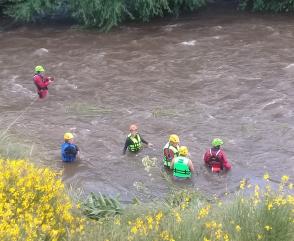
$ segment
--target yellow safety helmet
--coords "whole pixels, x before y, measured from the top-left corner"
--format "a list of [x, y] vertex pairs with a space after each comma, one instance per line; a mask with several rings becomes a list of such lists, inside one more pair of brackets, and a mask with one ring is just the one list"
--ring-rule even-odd
[[180, 142], [179, 137], [179, 136], [175, 134], [171, 134], [173, 135], [170, 135], [169, 140], [170, 142], [179, 143]]
[[74, 138], [73, 134], [71, 133], [65, 133], [64, 136], [64, 140], [70, 140]]
[[43, 71], [45, 71], [44, 67], [39, 65], [40, 66], [36, 66], [35, 69], [35, 73], [45, 72]]
[[179, 150], [179, 154], [182, 156], [187, 156], [189, 151], [187, 150], [189, 149], [185, 146], [180, 146]]

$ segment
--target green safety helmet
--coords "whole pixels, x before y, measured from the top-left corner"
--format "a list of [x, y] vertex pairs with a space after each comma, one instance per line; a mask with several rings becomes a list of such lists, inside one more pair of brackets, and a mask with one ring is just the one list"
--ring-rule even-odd
[[212, 145], [213, 147], [217, 147], [223, 145], [224, 143], [221, 139], [217, 138], [215, 138], [214, 140], [213, 138]]
[[39, 66], [41, 65], [35, 67], [35, 71], [36, 73], [40, 72], [44, 72], [46, 70], [42, 67], [44, 66]]

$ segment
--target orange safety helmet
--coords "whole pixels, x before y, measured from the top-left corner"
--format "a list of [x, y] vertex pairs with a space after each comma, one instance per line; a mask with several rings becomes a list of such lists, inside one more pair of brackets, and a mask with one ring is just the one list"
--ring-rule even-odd
[[130, 125], [129, 129], [130, 131], [134, 131], [138, 130], [138, 126], [134, 124]]

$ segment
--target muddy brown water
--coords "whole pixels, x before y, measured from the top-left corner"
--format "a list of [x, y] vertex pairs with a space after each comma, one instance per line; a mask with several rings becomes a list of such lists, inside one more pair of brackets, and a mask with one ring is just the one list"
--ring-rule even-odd
[[[180, 20], [165, 20], [144, 25], [130, 25], [121, 27], [107, 34], [61, 26], [25, 27], [0, 32], [0, 93], [1, 127], [3, 131], [37, 96], [32, 80], [34, 66], [40, 64], [45, 66], [48, 75], [54, 76], [56, 81], [50, 88], [48, 99], [41, 101], [36, 101], [10, 129], [11, 133], [34, 144], [33, 157], [41, 159], [43, 164], [64, 169], [63, 180], [87, 191], [101, 192], [113, 195], [120, 194], [123, 200], [129, 200], [142, 193], [136, 189], [136, 183], [152, 196], [161, 196], [168, 191], [167, 184], [156, 168], [147, 173], [140, 160], [146, 155], [158, 158], [161, 165], [162, 149], [171, 133], [180, 135], [181, 144], [188, 146], [197, 172], [190, 182], [183, 184], [210, 194], [221, 194], [234, 191], [243, 177], [252, 183], [262, 183], [262, 176], [267, 170], [275, 181], [285, 174], [293, 177], [294, 145], [293, 107], [294, 103], [294, 18], [287, 16], [261, 16], [236, 14], [226, 14], [189, 16]], [[202, 157], [213, 137], [220, 137], [225, 141], [224, 149], [233, 167], [232, 171], [223, 175], [212, 175], [203, 166]], [[154, 144], [153, 148], [146, 148], [137, 155], [122, 155], [122, 149], [130, 123], [137, 123], [144, 138]], [[73, 164], [63, 165], [59, 156], [63, 133], [67, 131], [72, 131], [81, 150], [81, 160]]]

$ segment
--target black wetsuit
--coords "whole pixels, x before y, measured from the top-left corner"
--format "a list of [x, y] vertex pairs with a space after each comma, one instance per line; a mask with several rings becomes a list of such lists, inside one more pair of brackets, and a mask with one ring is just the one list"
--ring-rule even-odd
[[[133, 142], [130, 137], [127, 137], [126, 142], [125, 140], [125, 144], [123, 150], [123, 154], [125, 154], [127, 149], [129, 145], [133, 144]], [[142, 138], [141, 134], [140, 136], [141, 142], [148, 145], [148, 142]], [[135, 138], [138, 139], [137, 136], [138, 135], [140, 134], [137, 134]]]

